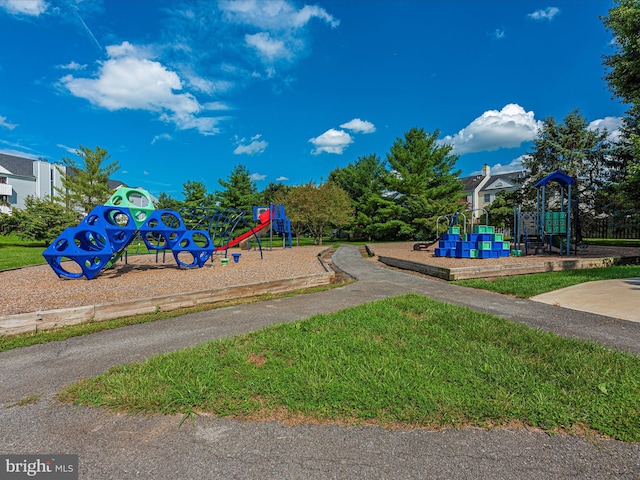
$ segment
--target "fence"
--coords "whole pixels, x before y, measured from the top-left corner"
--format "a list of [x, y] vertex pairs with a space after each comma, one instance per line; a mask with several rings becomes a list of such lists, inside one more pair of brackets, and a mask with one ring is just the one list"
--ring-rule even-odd
[[595, 219], [584, 219], [581, 226], [583, 238], [601, 238], [624, 239], [636, 239], [640, 238], [640, 217], [611, 217]]

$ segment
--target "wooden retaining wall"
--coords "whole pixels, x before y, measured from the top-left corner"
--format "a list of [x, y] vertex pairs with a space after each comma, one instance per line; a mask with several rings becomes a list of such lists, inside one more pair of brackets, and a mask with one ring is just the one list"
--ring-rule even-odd
[[254, 297], [265, 294], [280, 294], [313, 287], [329, 285], [336, 274], [325, 266], [326, 272], [318, 274], [244, 285], [227, 287], [197, 292], [179, 293], [167, 296], [95, 305], [45, 311], [5, 316], [0, 316], [0, 335], [13, 335], [23, 333], [33, 333], [44, 330], [94, 321], [101, 321], [136, 315], [152, 313], [158, 311], [166, 312], [211, 303], [229, 300]]
[[480, 265], [467, 267], [445, 268], [391, 257], [379, 256], [378, 260], [388, 266], [413, 271], [449, 281], [477, 278], [486, 278], [519, 275], [535, 273], [603, 267], [613, 265], [635, 264], [640, 263], [640, 257], [573, 258], [569, 259], [545, 260], [533, 263], [513, 263], [497, 265]]

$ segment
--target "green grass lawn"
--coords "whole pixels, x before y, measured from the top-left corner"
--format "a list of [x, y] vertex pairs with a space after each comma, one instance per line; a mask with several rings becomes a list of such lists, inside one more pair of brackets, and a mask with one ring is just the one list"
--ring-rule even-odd
[[640, 247], [640, 239], [605, 239], [585, 238], [583, 242], [589, 245], [600, 246], [630, 247]]
[[599, 433], [625, 441], [640, 441], [640, 357], [543, 332], [493, 316], [410, 294], [266, 329], [230, 339], [211, 342], [180, 351], [153, 357], [144, 362], [111, 368], [106, 374], [69, 386], [60, 396], [60, 400], [83, 405], [103, 406], [118, 412], [180, 414], [187, 418], [200, 412], [251, 419], [275, 419], [294, 422], [316, 421], [346, 424], [372, 424], [391, 427], [489, 427], [506, 424], [538, 427], [550, 432]]
[[640, 265], [626, 265], [624, 266], [613, 266], [590, 269], [572, 270], [542, 273], [508, 277], [498, 277], [490, 279], [473, 279], [450, 282], [458, 285], [493, 291], [499, 293], [511, 295], [521, 298], [528, 298], [540, 294], [583, 283], [591, 281], [604, 280], [623, 278], [640, 277]]
[[46, 263], [42, 254], [46, 247], [45, 242], [30, 241], [22, 239], [14, 235], [10, 235], [6, 236], [0, 235], [0, 271], [31, 265], [36, 265]]

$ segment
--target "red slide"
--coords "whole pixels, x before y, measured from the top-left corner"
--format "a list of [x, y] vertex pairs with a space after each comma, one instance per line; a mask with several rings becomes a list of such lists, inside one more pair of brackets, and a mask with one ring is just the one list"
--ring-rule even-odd
[[258, 220], [258, 225], [245, 233], [234, 239], [225, 245], [215, 248], [215, 251], [225, 250], [234, 246], [238, 244], [244, 240], [252, 236], [256, 233], [264, 229], [270, 225], [270, 208], [259, 215]]

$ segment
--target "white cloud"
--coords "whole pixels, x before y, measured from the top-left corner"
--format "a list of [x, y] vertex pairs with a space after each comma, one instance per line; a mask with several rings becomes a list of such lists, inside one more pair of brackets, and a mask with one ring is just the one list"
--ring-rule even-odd
[[187, 80], [192, 88], [196, 90], [210, 95], [224, 93], [231, 91], [234, 87], [234, 83], [226, 80], [211, 80], [191, 74], [187, 76]]
[[18, 126], [17, 124], [13, 124], [8, 122], [6, 117], [2, 116], [0, 116], [0, 127], [2, 127], [12, 130]]
[[541, 9], [527, 15], [530, 18], [534, 20], [547, 20], [551, 21], [554, 17], [560, 13], [560, 9], [556, 7], [548, 7], [545, 9]]
[[299, 9], [290, 2], [285, 0], [222, 0], [218, 4], [223, 14], [222, 18], [237, 29], [235, 33], [244, 30], [244, 40], [245, 46], [258, 53], [258, 57], [267, 70], [265, 73], [267, 78], [275, 77], [275, 70], [269, 68], [276, 62], [293, 64], [295, 60], [308, 52], [308, 33], [306, 28], [312, 19], [318, 19], [334, 28], [339, 25], [339, 21], [322, 8], [317, 6], [307, 5]]
[[317, 137], [308, 140], [315, 146], [311, 154], [317, 155], [323, 152], [335, 154], [342, 154], [346, 147], [353, 142], [352, 137], [346, 132], [342, 130], [336, 130], [332, 128]]
[[262, 174], [254, 173], [250, 175], [250, 179], [254, 181], [261, 181], [265, 179], [266, 177], [266, 175]]
[[287, 58], [291, 58], [292, 54], [287, 48], [283, 40], [275, 39], [272, 38], [268, 32], [260, 32], [252, 35], [247, 34], [245, 37], [245, 42], [251, 47], [255, 48], [261, 57], [268, 61]]
[[622, 119], [619, 117], [604, 117], [606, 118], [594, 120], [588, 124], [587, 128], [588, 130], [597, 131], [595, 130], [601, 131], [606, 129], [608, 134], [607, 139], [610, 141], [617, 141], [620, 139], [621, 133], [620, 129], [622, 125]]
[[256, 82], [267, 80], [274, 92], [279, 93], [297, 79], [291, 71], [300, 60], [311, 53], [310, 45], [317, 35], [311, 36], [311, 26], [334, 27], [340, 23], [323, 8], [292, 0], [218, 0], [209, 1], [173, 2], [162, 10], [171, 15], [162, 31], [162, 41], [153, 46], [160, 57], [145, 56], [144, 58], [160, 61], [180, 75], [184, 89], [199, 97], [203, 94], [220, 97], [248, 87]]
[[164, 140], [168, 141], [173, 139], [171, 135], [166, 133], [165, 133], [158, 135], [154, 136], [154, 137], [151, 142], [151, 145], [154, 145], [157, 141]]
[[127, 57], [131, 57], [143, 59], [149, 57], [151, 52], [144, 48], [135, 46], [128, 41], [124, 41], [124, 42], [118, 45], [111, 45], [106, 47], [107, 55], [112, 58]]
[[304, 27], [313, 17], [324, 21], [334, 28], [339, 25], [339, 21], [329, 14], [321, 7], [307, 5], [298, 11], [292, 4], [284, 0], [265, 1], [261, 0], [224, 0], [219, 3], [221, 9], [229, 20], [234, 22], [271, 30], [283, 30]]
[[288, 177], [284, 176], [280, 176], [276, 178], [276, 181], [282, 182], [284, 181], [288, 181], [289, 179]]
[[[517, 172], [526, 170], [521, 162], [529, 156], [525, 154], [518, 157], [514, 159], [508, 164], [503, 166], [502, 164], [498, 163], [491, 167], [490, 171], [492, 175], [497, 175], [507, 173]], [[482, 172], [477, 172], [478, 175]]]
[[222, 119], [218, 118], [196, 116], [203, 108], [194, 96], [187, 92], [181, 93], [183, 85], [177, 73], [168, 69], [159, 62], [145, 58], [146, 53], [143, 49], [139, 49], [127, 42], [117, 45], [107, 46], [107, 52], [110, 58], [101, 63], [97, 75], [93, 78], [83, 78], [67, 75], [61, 79], [61, 83], [74, 95], [85, 99], [95, 105], [111, 111], [123, 109], [140, 109], [159, 113], [160, 120], [173, 123], [181, 130], [194, 129], [205, 135], [219, 133], [216, 124]]
[[210, 102], [206, 103], [203, 105], [203, 109], [213, 111], [222, 111], [231, 110], [231, 107], [227, 104], [223, 102], [219, 101], [214, 101], [216, 102]]
[[77, 148], [71, 147], [69, 147], [63, 144], [57, 144], [56, 146], [63, 149], [72, 154], [76, 155], [78, 152]]
[[251, 138], [250, 143], [245, 144], [246, 139], [237, 140], [239, 144], [234, 150], [233, 153], [238, 155], [241, 154], [246, 154], [251, 155], [262, 154], [269, 144], [265, 141], [260, 139], [262, 135], [257, 135]]
[[494, 39], [499, 40], [505, 38], [506, 34], [505, 30], [500, 28], [497, 28], [499, 29], [494, 30], [491, 35]]
[[356, 118], [348, 122], [340, 125], [340, 127], [358, 133], [366, 133], [364, 134], [372, 133], [376, 131], [374, 124], [368, 121], [364, 121], [359, 118]]
[[11, 14], [21, 15], [38, 16], [45, 12], [49, 5], [43, 0], [0, 0], [0, 8], [4, 9]]
[[293, 15], [293, 25], [298, 28], [305, 25], [313, 18], [318, 18], [328, 23], [332, 28], [336, 28], [341, 23], [322, 8], [317, 6], [305, 5], [304, 7]]
[[65, 70], [74, 70], [74, 71], [86, 69], [87, 65], [85, 64], [80, 64], [74, 61], [71, 61], [71, 62], [65, 65], [61, 65], [57, 66], [57, 68]]
[[542, 122], [535, 120], [533, 111], [526, 112], [522, 107], [516, 104], [508, 104], [501, 111], [493, 110], [487, 111], [453, 136], [447, 136], [439, 142], [453, 145], [452, 153], [457, 154], [484, 151], [491, 151], [503, 148], [514, 148], [519, 146], [524, 142], [533, 140], [542, 126]]

